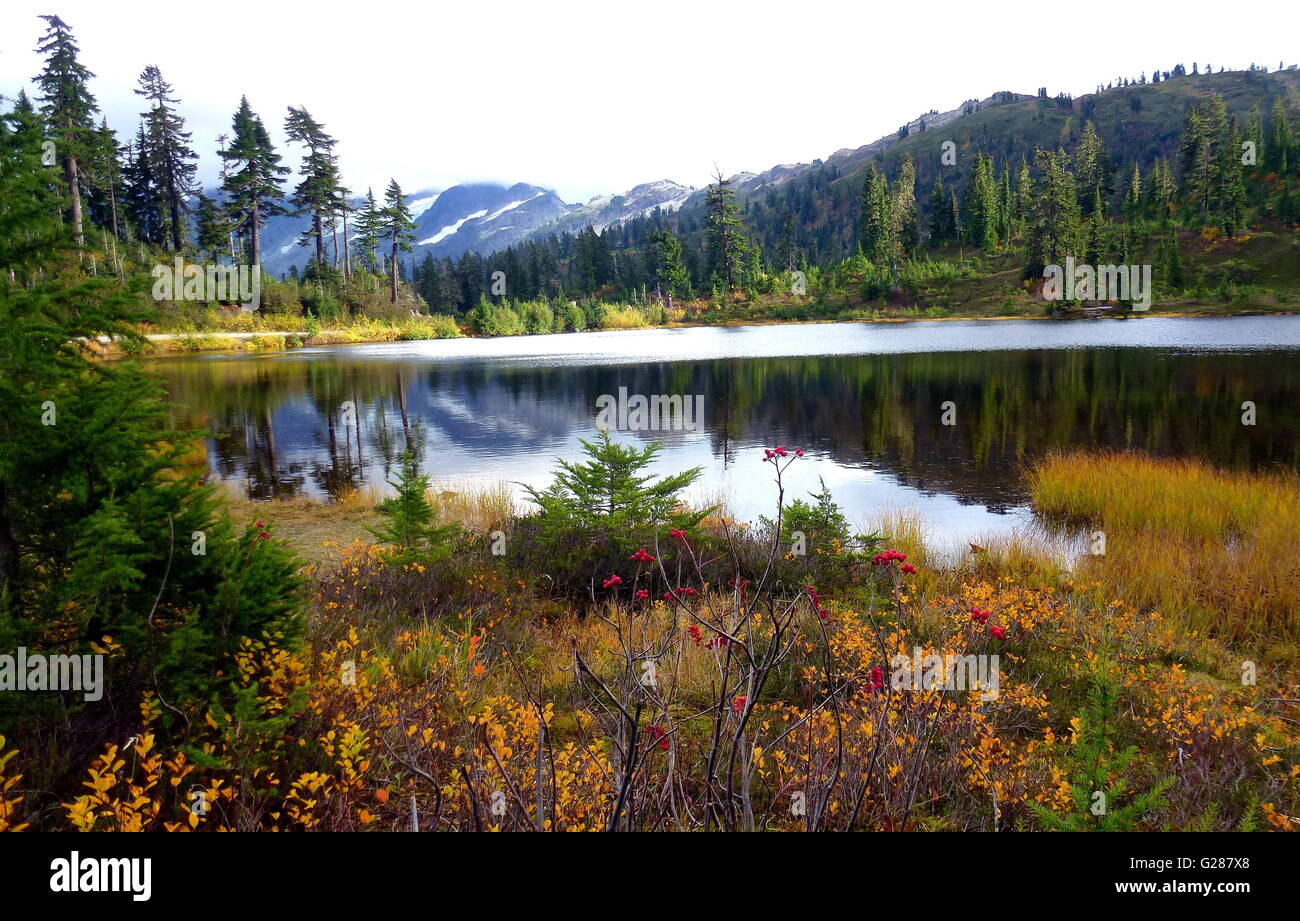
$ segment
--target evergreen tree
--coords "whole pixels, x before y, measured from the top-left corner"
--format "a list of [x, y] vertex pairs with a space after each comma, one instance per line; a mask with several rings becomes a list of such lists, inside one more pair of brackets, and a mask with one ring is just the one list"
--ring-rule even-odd
[[991, 157], [982, 153], [977, 155], [976, 163], [972, 177], [967, 187], [963, 220], [967, 241], [987, 251], [995, 249], [998, 243], [997, 223], [998, 201], [998, 190]]
[[233, 136], [229, 145], [220, 155], [230, 169], [222, 184], [236, 230], [247, 230], [249, 237], [249, 257], [253, 265], [260, 267], [261, 228], [271, 216], [288, 213], [280, 201], [284, 177], [291, 171], [282, 165], [262, 120], [251, 109], [246, 97], [242, 97], [240, 106], [232, 120]]
[[373, 194], [373, 189], [368, 189], [365, 203], [358, 213], [358, 218], [356, 224], [357, 242], [371, 272], [375, 273], [379, 271], [378, 247], [383, 225], [382, 213]]
[[896, 262], [900, 255], [911, 255], [917, 243], [917, 211], [915, 187], [916, 183], [916, 170], [911, 156], [906, 156], [900, 165], [898, 174], [894, 181], [890, 204], [891, 234], [895, 243], [895, 251], [891, 253], [891, 262]]
[[325, 228], [338, 210], [341, 193], [341, 184], [337, 158], [334, 153], [336, 142], [310, 114], [306, 109], [289, 106], [285, 126], [287, 137], [306, 146], [308, 151], [300, 167], [301, 180], [294, 192], [291, 202], [303, 213], [310, 215], [311, 223], [299, 240], [300, 245], [315, 244], [316, 260], [320, 266], [326, 265], [324, 234]]
[[739, 277], [744, 248], [741, 223], [735, 199], [735, 192], [730, 186], [730, 180], [724, 179], [718, 170], [713, 184], [708, 187], [705, 198], [708, 269], [714, 282], [723, 286], [728, 290], [734, 288]]
[[123, 179], [124, 211], [132, 224], [139, 239], [150, 244], [162, 245], [165, 238], [165, 221], [162, 208], [163, 196], [155, 181], [154, 174], [147, 151], [148, 143], [142, 123], [132, 144], [128, 144], [124, 152]]
[[1136, 159], [1133, 164], [1124, 199], [1124, 211], [1128, 221], [1136, 220], [1141, 214], [1143, 199], [1143, 191], [1141, 169]]
[[390, 272], [390, 298], [392, 303], [396, 304], [398, 299], [398, 263], [399, 251], [410, 252], [414, 241], [414, 222], [405, 201], [405, 196], [395, 179], [391, 179], [385, 194], [385, 206], [381, 211], [383, 237], [391, 243]]
[[1189, 110], [1179, 147], [1182, 161], [1183, 196], [1193, 208], [1200, 226], [1205, 226], [1216, 211], [1221, 183], [1222, 146], [1226, 115], [1223, 99], [1217, 95]]
[[427, 564], [445, 561], [450, 556], [453, 542], [460, 530], [455, 524], [437, 525], [437, 510], [428, 498], [430, 477], [420, 473], [416, 454], [410, 448], [403, 453], [397, 478], [388, 481], [396, 493], [377, 504], [376, 509], [382, 520], [378, 527], [369, 529], [379, 542], [393, 547], [390, 558], [398, 564]]
[[115, 132], [109, 128], [106, 119], [101, 119], [90, 154], [87, 159], [87, 177], [90, 188], [88, 199], [91, 222], [99, 226], [107, 227], [114, 238], [120, 238], [119, 204], [122, 194], [122, 178], [120, 164], [122, 149], [117, 140]]
[[34, 80], [39, 90], [40, 111], [51, 140], [55, 141], [57, 156], [63, 161], [72, 236], [78, 247], [85, 245], [81, 192], [81, 165], [95, 144], [95, 128], [94, 117], [99, 111], [95, 98], [89, 91], [88, 82], [94, 76], [78, 59], [79, 49], [68, 25], [55, 15], [40, 16], [47, 23], [47, 30], [35, 52], [46, 57], [44, 69]]
[[941, 174], [935, 178], [931, 189], [930, 202], [930, 231], [929, 238], [931, 245], [940, 245], [949, 241], [949, 219], [947, 195]]
[[891, 263], [895, 243], [892, 204], [886, 177], [877, 172], [873, 162], [868, 168], [864, 181], [860, 235], [860, 245], [864, 255], [877, 267], [888, 267]]
[[1229, 118], [1225, 142], [1220, 149], [1217, 169], [1218, 179], [1218, 205], [1221, 216], [1221, 226], [1226, 236], [1235, 237], [1246, 228], [1246, 193], [1244, 172], [1241, 160], [1242, 145], [1235, 116]]
[[191, 134], [185, 130], [185, 121], [173, 108], [179, 100], [172, 96], [172, 87], [163, 78], [158, 68], [150, 65], [141, 73], [135, 93], [152, 103], [150, 109], [140, 115], [144, 119], [145, 159], [151, 172], [153, 184], [161, 191], [165, 200], [165, 217], [172, 250], [178, 252], [185, 246], [185, 199], [194, 192], [197, 155], [190, 147]]
[[1277, 95], [1274, 99], [1269, 126], [1269, 138], [1265, 157], [1266, 169], [1281, 176], [1289, 175], [1291, 164], [1290, 151], [1295, 142], [1293, 132], [1282, 97]]
[[1153, 208], [1160, 215], [1162, 222], [1167, 224], [1171, 216], [1176, 200], [1176, 189], [1171, 170], [1166, 160], [1160, 156], [1152, 166], [1150, 195]]
[[1070, 171], [1068, 154], [1059, 149], [1055, 152], [1036, 150], [1037, 164], [1042, 175], [1036, 187], [1032, 223], [1029, 235], [1027, 277], [1041, 277], [1045, 265], [1060, 264], [1066, 255], [1073, 253], [1077, 244], [1080, 214], [1075, 177]]
[[657, 233], [654, 238], [656, 246], [656, 287], [667, 300], [671, 309], [673, 296], [683, 299], [691, 297], [691, 288], [689, 276], [682, 258], [682, 245], [680, 239], [670, 231], [666, 229]]
[[215, 261], [227, 244], [229, 233], [229, 223], [225, 215], [216, 202], [200, 191], [198, 195], [198, 202], [196, 214], [197, 245], [200, 250], [205, 252]]
[[1022, 158], [1017, 174], [1013, 214], [1013, 236], [1018, 237], [1025, 236], [1033, 205], [1033, 181], [1030, 168], [1026, 160]]
[[1085, 218], [1103, 213], [1110, 190], [1110, 172], [1108, 158], [1101, 140], [1092, 121], [1087, 120], [1075, 151], [1075, 170], [1081, 213]]
[[[98, 362], [82, 343], [107, 335], [129, 345], [140, 343], [138, 327], [151, 303], [114, 276], [87, 278], [79, 268], [80, 249], [56, 219], [60, 206], [40, 164], [40, 136], [15, 129], [11, 115], [0, 118], [0, 352], [0, 400], [9, 409], [0, 416], [0, 648], [30, 647], [69, 654], [87, 653], [109, 635], [122, 653], [106, 657], [105, 699], [66, 709], [56, 695], [24, 695], [17, 719], [27, 733], [44, 717], [65, 728], [72, 758], [52, 749], [49, 767], [55, 772], [85, 750], [77, 734], [88, 729], [97, 739], [132, 722], [140, 694], [147, 690], [170, 702], [206, 699], [226, 685], [241, 638], [279, 630], [292, 640], [298, 588], [297, 563], [280, 542], [265, 539], [251, 526], [238, 538], [201, 473], [185, 460], [197, 433], [170, 431], [171, 410], [162, 387], [132, 362]], [[205, 553], [190, 552], [196, 534], [202, 535]]]

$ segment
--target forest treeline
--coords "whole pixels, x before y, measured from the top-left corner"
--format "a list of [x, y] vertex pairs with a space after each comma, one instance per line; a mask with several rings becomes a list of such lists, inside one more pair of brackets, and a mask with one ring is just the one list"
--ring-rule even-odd
[[[1009, 113], [1002, 136], [961, 134], [951, 124], [927, 128], [926, 118], [900, 129], [897, 142], [859, 165], [821, 164], [788, 181], [748, 190], [719, 174], [703, 194], [676, 212], [657, 211], [610, 227], [540, 236], [489, 254], [470, 252], [456, 258], [412, 255], [414, 222], [400, 182], [362, 194], [344, 184], [338, 139], [303, 106], [288, 106], [282, 120], [289, 149], [277, 149], [264, 120], [243, 96], [215, 152], [221, 178], [215, 197], [198, 187], [198, 158], [177, 92], [155, 65], [143, 68], [135, 91], [143, 104], [136, 132], [122, 141], [101, 114], [71, 28], [56, 16], [47, 16], [35, 101], [20, 89], [10, 111], [17, 125], [42, 134], [48, 182], [63, 199], [59, 214], [77, 243], [123, 276], [175, 253], [219, 263], [261, 264], [262, 232], [269, 218], [290, 213], [303, 221], [298, 243], [312, 252], [308, 264], [268, 283], [264, 309], [332, 319], [349, 314], [380, 316], [398, 310], [455, 317], [478, 333], [547, 332], [621, 323], [601, 303], [645, 307], [624, 326], [663, 320], [655, 307], [845, 289], [866, 302], [917, 290], [921, 282], [979, 273], [979, 257], [1015, 255], [1028, 281], [1067, 255], [1087, 264], [1150, 262], [1167, 294], [1188, 285], [1178, 233], [1235, 239], [1261, 226], [1286, 229], [1299, 220], [1300, 98], [1287, 71], [1202, 72], [1199, 64], [1112, 81], [1090, 97], [998, 94], [986, 104]], [[1212, 89], [1153, 97], [1169, 86], [1231, 79], [1229, 98]], [[283, 162], [294, 154], [302, 159], [296, 172]], [[1182, 130], [1160, 132], [1176, 116]], [[1107, 138], [1102, 122], [1114, 127], [1120, 138]], [[1054, 144], [1040, 142], [1059, 123]], [[967, 102], [966, 117], [982, 108]]]

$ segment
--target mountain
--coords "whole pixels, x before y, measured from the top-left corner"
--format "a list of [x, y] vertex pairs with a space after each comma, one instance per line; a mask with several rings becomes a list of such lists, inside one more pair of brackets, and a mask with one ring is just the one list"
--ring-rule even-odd
[[[656, 209], [673, 210], [689, 199], [696, 190], [667, 180], [642, 184], [622, 194], [598, 196], [584, 205], [566, 203], [551, 190], [525, 183], [510, 185], [483, 183], [457, 185], [445, 190], [422, 190], [406, 197], [415, 222], [415, 246], [402, 258], [420, 260], [429, 252], [436, 258], [457, 257], [472, 250], [486, 255], [536, 236], [565, 232], [576, 233], [591, 224], [599, 230], [632, 218], [651, 215]], [[262, 264], [272, 276], [288, 272], [292, 265], [302, 270], [313, 252], [310, 246], [298, 246], [298, 239], [309, 221], [303, 216], [284, 215], [271, 218], [262, 232]], [[364, 200], [356, 197], [351, 203], [358, 207]]]

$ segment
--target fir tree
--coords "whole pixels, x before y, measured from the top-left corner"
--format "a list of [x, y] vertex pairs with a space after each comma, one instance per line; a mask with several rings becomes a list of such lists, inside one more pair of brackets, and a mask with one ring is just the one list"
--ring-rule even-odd
[[79, 247], [85, 245], [81, 192], [81, 165], [93, 147], [95, 132], [94, 115], [99, 112], [98, 106], [88, 87], [89, 80], [94, 76], [78, 59], [79, 49], [68, 25], [55, 15], [41, 16], [48, 28], [35, 52], [46, 57], [45, 67], [35, 79], [39, 92], [40, 109], [50, 138], [55, 142], [58, 156], [63, 161], [73, 239]]
[[410, 252], [414, 241], [414, 223], [400, 187], [395, 179], [391, 179], [385, 194], [385, 206], [381, 211], [382, 235], [391, 244], [390, 271], [390, 301], [396, 305], [398, 298], [398, 263], [399, 251]]
[[261, 228], [271, 216], [288, 213], [280, 201], [284, 177], [291, 171], [282, 165], [262, 121], [252, 110], [244, 96], [232, 121], [233, 135], [230, 144], [220, 155], [230, 169], [222, 184], [236, 230], [247, 230], [249, 237], [249, 257], [253, 265], [260, 267]]
[[1075, 151], [1075, 160], [1077, 187], [1082, 216], [1089, 217], [1103, 213], [1110, 190], [1110, 172], [1108, 158], [1101, 140], [1092, 121], [1087, 120]]
[[209, 197], [201, 191], [197, 195], [198, 201], [196, 212], [196, 243], [199, 249], [207, 253], [214, 261], [227, 245], [229, 233], [229, 223], [222, 209]]
[[156, 66], [147, 66], [138, 79], [139, 88], [134, 91], [152, 104], [149, 110], [140, 114], [144, 121], [145, 157], [152, 175], [152, 182], [164, 195], [166, 223], [172, 250], [178, 252], [183, 248], [185, 237], [185, 199], [194, 192], [197, 155], [190, 147], [191, 134], [185, 130], [185, 120], [175, 112], [174, 106], [179, 100], [171, 95], [173, 91]]
[[300, 167], [301, 180], [294, 192], [292, 202], [303, 213], [310, 215], [311, 223], [299, 240], [300, 245], [315, 244], [316, 260], [320, 266], [326, 265], [324, 234], [326, 225], [331, 222], [338, 209], [341, 196], [341, 184], [337, 158], [334, 153], [336, 142], [310, 114], [305, 108], [296, 108], [289, 106], [285, 125], [286, 133], [290, 139], [306, 146], [308, 151]]
[[714, 183], [708, 187], [705, 198], [706, 216], [705, 221], [707, 246], [708, 270], [713, 279], [727, 290], [734, 288], [740, 272], [744, 249], [742, 227], [735, 199], [735, 192], [730, 186], [730, 180], [722, 178], [721, 171], [716, 171]]
[[668, 298], [668, 306], [672, 308], [672, 297], [689, 298], [691, 294], [690, 280], [682, 256], [682, 245], [680, 239], [670, 231], [665, 229], [657, 233], [654, 238], [656, 249], [656, 287], [664, 297]]
[[459, 532], [457, 525], [437, 525], [437, 510], [429, 500], [430, 477], [420, 473], [416, 454], [409, 449], [402, 454], [398, 476], [388, 481], [396, 493], [377, 504], [375, 508], [383, 520], [378, 527], [369, 529], [379, 542], [392, 546], [391, 560], [401, 564], [443, 562], [450, 554], [454, 539]]
[[1042, 175], [1036, 188], [1032, 222], [1029, 239], [1027, 277], [1041, 277], [1045, 265], [1060, 264], [1066, 255], [1072, 253], [1077, 243], [1079, 227], [1079, 207], [1075, 178], [1069, 169], [1069, 158], [1062, 149], [1055, 152], [1040, 150], [1036, 152], [1037, 164]]
[[891, 225], [891, 234], [895, 243], [895, 251], [891, 253], [891, 262], [896, 263], [900, 255], [907, 256], [911, 255], [917, 243], [917, 211], [915, 187], [916, 183], [916, 172], [912, 157], [906, 156], [901, 163], [891, 191], [890, 213]]

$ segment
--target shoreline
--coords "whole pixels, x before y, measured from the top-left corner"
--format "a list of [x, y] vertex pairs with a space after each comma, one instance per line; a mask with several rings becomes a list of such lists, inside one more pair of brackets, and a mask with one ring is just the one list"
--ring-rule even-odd
[[[398, 335], [355, 338], [357, 330], [346, 328], [325, 330], [232, 331], [204, 330], [144, 334], [144, 339], [152, 345], [163, 343], [184, 343], [180, 348], [159, 347], [136, 356], [148, 358], [201, 353], [219, 353], [239, 354], [294, 351], [303, 348], [330, 346], [369, 345], [403, 341], [425, 341], [425, 338], [404, 340], [399, 327], [392, 328]], [[821, 318], [801, 320], [741, 318], [712, 323], [685, 322], [621, 329], [590, 329], [550, 335], [580, 335], [588, 333], [721, 328], [752, 326], [798, 326], [840, 323], [878, 324], [967, 322], [972, 321], [1126, 321], [1156, 318], [1207, 319], [1300, 315], [1298, 310], [1245, 309], [1233, 311], [1192, 312], [1166, 309], [1111, 315], [1054, 317], [1043, 314], [958, 315], [942, 317], [891, 316], [861, 319], [853, 318]], [[91, 346], [99, 358], [112, 360], [129, 356], [107, 337], [101, 337]], [[521, 336], [486, 336], [463, 334], [457, 337], [431, 337], [427, 338], [494, 339], [513, 339]]]

